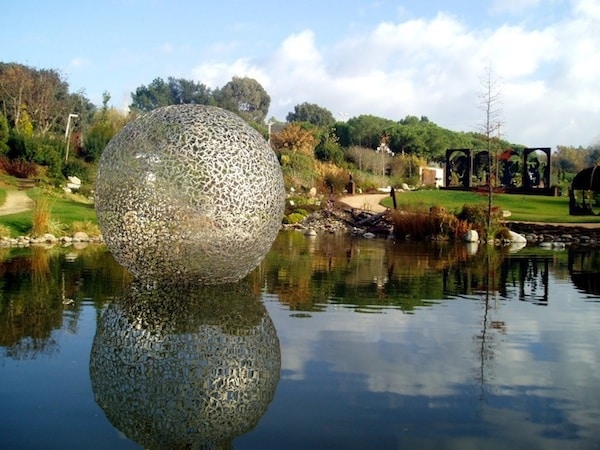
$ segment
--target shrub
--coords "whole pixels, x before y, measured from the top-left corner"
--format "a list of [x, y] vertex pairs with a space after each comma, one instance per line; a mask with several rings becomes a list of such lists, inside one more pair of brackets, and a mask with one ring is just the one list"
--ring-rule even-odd
[[345, 154], [337, 142], [333, 142], [330, 140], [326, 140], [320, 143], [316, 148], [314, 152], [316, 159], [323, 162], [330, 162], [335, 164], [339, 166], [343, 165], [345, 158]]
[[509, 240], [511, 239], [511, 235], [509, 229], [505, 227], [500, 227], [502, 228], [498, 229], [494, 235], [494, 238], [502, 241]]
[[69, 176], [75, 176], [79, 178], [83, 183], [90, 183], [92, 180], [92, 173], [93, 169], [91, 165], [85, 162], [80, 159], [72, 159], [67, 163], [63, 166], [62, 173], [65, 178]]
[[338, 193], [343, 192], [349, 181], [349, 172], [345, 169], [341, 168], [336, 165], [329, 163], [317, 162], [315, 165], [315, 171], [318, 178], [321, 183], [319, 186], [322, 192], [330, 193], [332, 191]]
[[460, 240], [464, 238], [468, 231], [470, 231], [472, 228], [471, 224], [467, 221], [456, 218], [456, 221], [453, 226], [453, 237], [458, 240]]
[[26, 161], [22, 159], [10, 159], [5, 156], [0, 156], [0, 170], [11, 176], [19, 178], [34, 178], [37, 174], [37, 168], [36, 164]]
[[[487, 223], [488, 205], [484, 203], [478, 204], [465, 204], [462, 209], [457, 215], [458, 219], [466, 221], [471, 224], [472, 228], [482, 235], [486, 235]], [[492, 208], [491, 229], [489, 235], [494, 235], [494, 230], [498, 229], [500, 225], [500, 221], [502, 217], [502, 213], [499, 207]]]
[[302, 222], [304, 220], [305, 216], [296, 212], [295, 212], [283, 217], [283, 223], [288, 224], [294, 224]]
[[[64, 149], [64, 142], [59, 138], [18, 133], [12, 129], [8, 142], [9, 150], [7, 154], [9, 159], [19, 161], [25, 161], [35, 167], [36, 164], [46, 167], [46, 173], [51, 177], [56, 179], [60, 176], [62, 165], [62, 156]], [[15, 176], [23, 178], [33, 175], [33, 172], [26, 175], [17, 172], [9, 173]], [[19, 167], [12, 166], [12, 170], [19, 169]], [[24, 169], [23, 164], [20, 169]]]
[[99, 236], [101, 233], [98, 225], [88, 220], [83, 221], [75, 221], [71, 224], [70, 229], [71, 234], [78, 232], [84, 232], [91, 236]]
[[313, 157], [305, 154], [285, 151], [280, 154], [280, 159], [286, 187], [293, 187], [297, 189], [302, 189], [307, 190], [314, 186], [315, 182], [315, 161]]
[[4, 225], [0, 225], [0, 237], [3, 238], [7, 238], [11, 236], [11, 232], [10, 228]]

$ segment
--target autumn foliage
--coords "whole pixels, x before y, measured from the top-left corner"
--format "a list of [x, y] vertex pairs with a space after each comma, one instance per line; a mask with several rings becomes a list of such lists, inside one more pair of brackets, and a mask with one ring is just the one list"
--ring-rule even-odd
[[312, 156], [316, 145], [315, 137], [311, 131], [303, 128], [299, 123], [293, 123], [288, 125], [280, 131], [276, 132], [271, 135], [271, 146], [277, 151], [289, 151], [295, 153], [300, 153]]

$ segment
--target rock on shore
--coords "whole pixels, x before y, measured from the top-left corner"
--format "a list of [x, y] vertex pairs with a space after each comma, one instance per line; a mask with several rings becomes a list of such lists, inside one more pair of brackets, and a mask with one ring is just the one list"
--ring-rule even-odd
[[551, 247], [555, 248], [566, 247], [576, 247], [580, 246], [587, 247], [600, 247], [600, 225], [594, 228], [590, 228], [574, 225], [555, 225], [535, 223], [510, 222], [505, 225], [512, 231], [520, 234], [526, 237], [528, 245], [539, 245], [543, 247]]

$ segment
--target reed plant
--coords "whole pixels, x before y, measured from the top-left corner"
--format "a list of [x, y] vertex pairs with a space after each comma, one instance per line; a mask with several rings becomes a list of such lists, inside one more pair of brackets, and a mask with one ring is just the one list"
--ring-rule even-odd
[[[487, 217], [484, 205], [464, 205], [460, 212], [447, 212], [443, 206], [432, 206], [427, 211], [423, 205], [411, 207], [405, 207], [401, 210], [393, 210], [388, 213], [388, 218], [394, 226], [394, 233], [397, 237], [404, 238], [408, 237], [419, 240], [426, 239], [445, 240], [454, 239], [459, 240], [463, 239], [467, 232], [475, 229], [481, 236], [485, 236], [487, 231], [486, 223]], [[496, 237], [505, 237], [506, 230], [504, 225], [500, 222], [501, 215], [500, 211], [495, 209], [493, 214], [490, 235]]]
[[[448, 214], [442, 209], [433, 208], [429, 211], [425, 211], [420, 208], [409, 210], [396, 210], [392, 211], [388, 214], [388, 218], [392, 223], [394, 227], [394, 233], [397, 237], [404, 238], [410, 238], [418, 240], [427, 239], [444, 240], [448, 240], [456, 235], [456, 227], [460, 221], [452, 214]], [[461, 227], [465, 224], [460, 223]]]
[[34, 236], [40, 236], [51, 231], [52, 229], [57, 227], [52, 220], [52, 209], [54, 204], [54, 200], [49, 194], [44, 192], [41, 190], [36, 190], [32, 195], [33, 202], [32, 223], [32, 227], [31, 231]]

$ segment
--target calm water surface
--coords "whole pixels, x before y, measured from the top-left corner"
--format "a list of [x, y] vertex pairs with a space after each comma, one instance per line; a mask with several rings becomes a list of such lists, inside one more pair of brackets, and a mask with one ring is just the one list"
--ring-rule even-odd
[[282, 232], [262, 264], [240, 284], [192, 289], [176, 285], [152, 287], [135, 282], [116, 264], [104, 246], [60, 249], [0, 250], [0, 449], [125, 449], [130, 448], [341, 449], [453, 448], [600, 449], [600, 252], [529, 250], [490, 252], [461, 246], [437, 246], [377, 240], [360, 240], [331, 235], [309, 239], [296, 232]]

